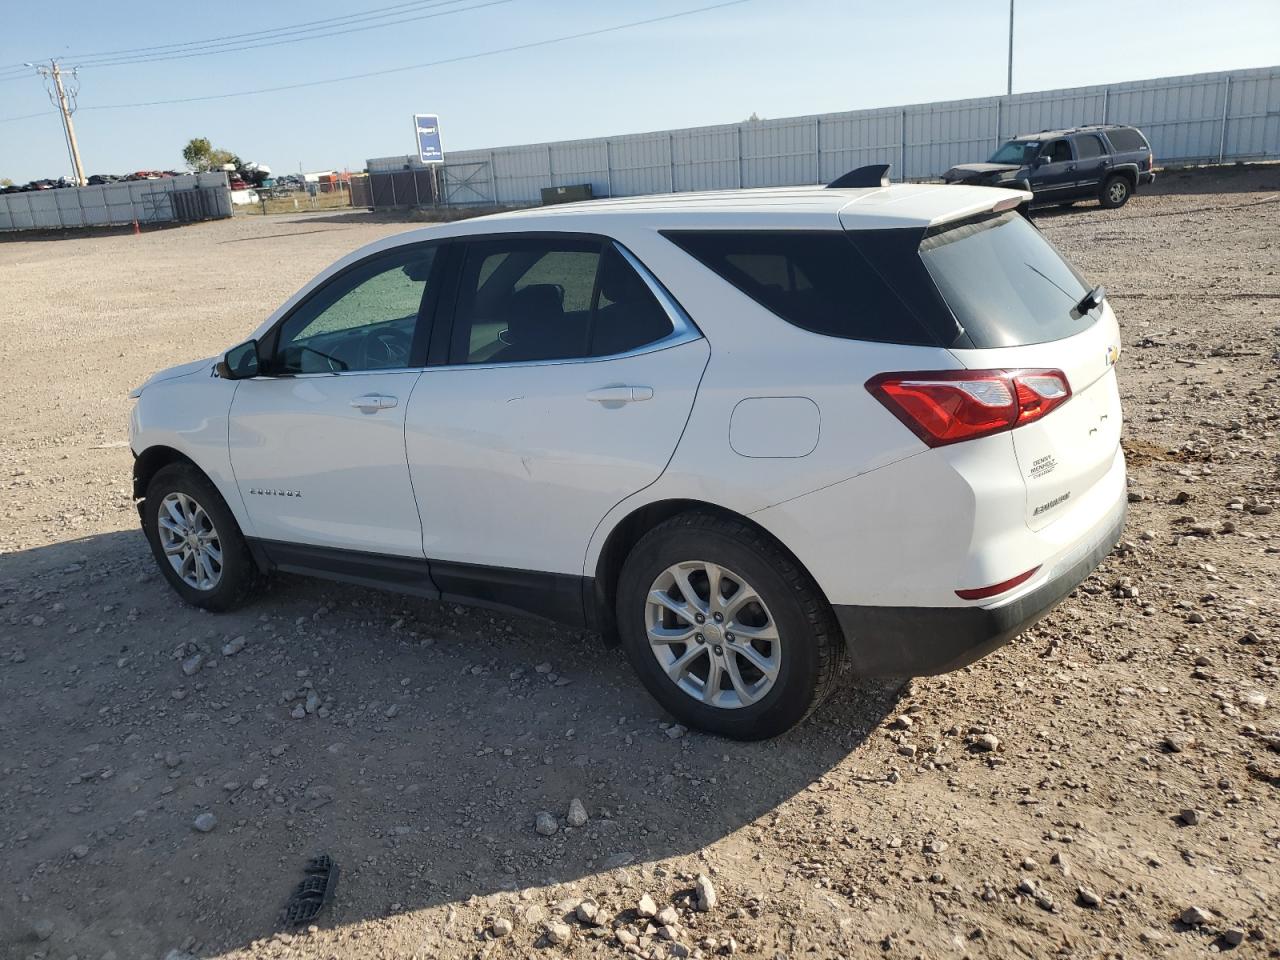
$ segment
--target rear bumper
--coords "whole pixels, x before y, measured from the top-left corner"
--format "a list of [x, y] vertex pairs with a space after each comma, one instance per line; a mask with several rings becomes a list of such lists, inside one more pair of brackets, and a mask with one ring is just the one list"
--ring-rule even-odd
[[1006, 603], [989, 607], [887, 607], [840, 605], [832, 607], [845, 636], [853, 673], [869, 678], [935, 675], [962, 668], [1005, 644], [1046, 615], [1059, 602], [1085, 580], [1120, 539], [1125, 519], [1126, 506], [1124, 502], [1083, 546], [1083, 554], [1069, 561], [1040, 586]]
[[1140, 172], [1138, 178], [1139, 184], [1144, 185], [1154, 184], [1157, 175], [1153, 172]]

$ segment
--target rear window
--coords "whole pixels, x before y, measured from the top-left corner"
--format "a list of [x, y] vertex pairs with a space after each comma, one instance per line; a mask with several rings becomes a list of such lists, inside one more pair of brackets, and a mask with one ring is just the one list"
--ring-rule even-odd
[[920, 243], [920, 257], [935, 285], [975, 348], [987, 348], [1041, 343], [1065, 338], [1085, 330], [1092, 322], [1092, 317], [1080, 317], [1073, 308], [1091, 288], [1038, 230], [1015, 212], [931, 228]]
[[1138, 130], [1131, 128], [1122, 128], [1106, 131], [1106, 135], [1117, 152], [1145, 151], [1149, 149], [1148, 143]]
[[844, 231], [805, 232], [787, 231], [670, 231], [665, 236], [733, 286], [787, 322], [812, 332], [840, 338], [918, 345], [937, 343], [892, 288], [855, 248]]

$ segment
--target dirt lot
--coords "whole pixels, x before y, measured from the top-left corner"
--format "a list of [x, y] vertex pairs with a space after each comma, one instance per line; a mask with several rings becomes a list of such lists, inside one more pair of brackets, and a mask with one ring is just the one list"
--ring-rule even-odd
[[[0, 956], [72, 958], [383, 958], [568, 956], [961, 957], [1280, 955], [1280, 513], [1280, 377], [1280, 168], [1170, 177], [1115, 213], [1087, 206], [1038, 218], [1044, 230], [1112, 295], [1125, 335], [1121, 373], [1133, 500], [1126, 539], [1095, 576], [1027, 636], [961, 673], [889, 686], [850, 685], [803, 727], [776, 741], [746, 746], [672, 729], [617, 655], [592, 638], [532, 622], [285, 576], [247, 610], [215, 617], [183, 607], [154, 570], [130, 498], [126, 392], [156, 369], [231, 345], [319, 268], [365, 241], [410, 227], [356, 215], [242, 219], [144, 235], [0, 243], [0, 780]], [[310, 855], [324, 851], [342, 865], [336, 900], [311, 931], [282, 934], [276, 916]], [[689, 908], [696, 875], [709, 877], [718, 901], [705, 912]], [[585, 899], [597, 904], [596, 925], [567, 916]], [[559, 821], [552, 837], [534, 831], [539, 810]], [[575, 829], [566, 820], [574, 797], [590, 817]], [[313, 690], [314, 713], [291, 717]], [[208, 812], [217, 819], [210, 833], [193, 827]]]

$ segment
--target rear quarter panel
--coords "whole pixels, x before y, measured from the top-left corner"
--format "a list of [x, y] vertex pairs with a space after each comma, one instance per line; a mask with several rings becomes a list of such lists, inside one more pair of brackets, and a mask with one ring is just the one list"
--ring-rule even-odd
[[[926, 447], [864, 389], [867, 378], [887, 370], [959, 368], [956, 358], [941, 348], [894, 345], [840, 339], [811, 333], [785, 322], [710, 271], [651, 229], [615, 233], [670, 290], [709, 341], [711, 354], [689, 421], [669, 466], [655, 483], [617, 504], [597, 527], [584, 560], [584, 573], [590, 576], [609, 532], [627, 515], [644, 504], [673, 499], [708, 501], [746, 516], [922, 452]], [[765, 405], [784, 417], [804, 411], [804, 443], [778, 443], [774, 455], [757, 445], [730, 442], [735, 407], [752, 398], [787, 398], [791, 403]], [[810, 406], [793, 400], [805, 397], [816, 410], [817, 443], [809, 443]], [[806, 532], [790, 530], [782, 542], [801, 556], [806, 544], [787, 539]], [[768, 424], [759, 432], [781, 437], [790, 424]]]

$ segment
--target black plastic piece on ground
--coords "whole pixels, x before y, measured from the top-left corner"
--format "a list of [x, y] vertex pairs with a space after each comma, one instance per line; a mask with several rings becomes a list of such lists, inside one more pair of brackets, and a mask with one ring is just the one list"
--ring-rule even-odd
[[339, 867], [328, 855], [320, 855], [309, 860], [304, 870], [306, 875], [287, 902], [283, 914], [283, 923], [296, 926], [312, 921], [332, 898], [339, 877]]

